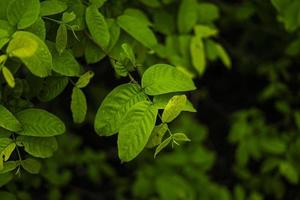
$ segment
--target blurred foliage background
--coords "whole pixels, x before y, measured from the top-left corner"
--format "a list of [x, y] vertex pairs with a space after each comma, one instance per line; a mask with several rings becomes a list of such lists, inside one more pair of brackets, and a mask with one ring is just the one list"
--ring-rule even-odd
[[157, 54], [140, 54], [146, 65], [156, 62], [165, 62], [182, 67], [194, 76], [198, 90], [189, 94], [191, 99], [198, 112], [194, 114], [185, 114], [173, 123], [173, 129], [184, 130], [192, 141], [174, 149], [169, 148], [153, 160], [153, 150], [145, 150], [136, 160], [122, 165], [117, 157], [116, 137], [105, 138], [97, 136], [93, 129], [93, 120], [97, 109], [105, 95], [115, 87], [126, 80], [117, 76], [108, 59], [104, 59], [94, 64], [82, 63], [95, 72], [95, 77], [88, 88], [84, 89], [89, 103], [88, 119], [82, 126], [74, 126], [69, 114], [69, 106], [65, 96], [70, 96], [71, 87], [49, 105], [47, 109], [59, 113], [70, 128], [65, 135], [58, 137], [59, 149], [52, 158], [45, 160], [40, 175], [36, 176], [24, 174], [6, 184], [9, 178], [0, 175], [0, 185], [23, 200], [38, 199], [63, 200], [92, 199], [131, 199], [190, 200], [194, 199], [207, 200], [225, 200], [300, 199], [299, 181], [300, 169], [300, 105], [300, 77], [299, 68], [300, 40], [298, 28], [300, 24], [300, 2], [296, 0], [217, 0], [197, 1], [197, 20], [193, 23], [193, 11], [180, 13], [192, 26], [207, 25], [214, 26], [218, 33], [204, 39], [207, 60], [205, 72], [198, 76], [192, 65], [193, 60], [186, 50], [185, 41], [193, 36], [189, 27], [177, 28], [177, 19], [183, 2], [195, 2], [191, 0], [164, 0], [112, 1], [106, 2], [112, 6], [104, 7], [117, 14], [123, 7], [140, 9], [145, 13], [144, 20], [148, 20], [160, 41], [160, 45], [157, 49]]

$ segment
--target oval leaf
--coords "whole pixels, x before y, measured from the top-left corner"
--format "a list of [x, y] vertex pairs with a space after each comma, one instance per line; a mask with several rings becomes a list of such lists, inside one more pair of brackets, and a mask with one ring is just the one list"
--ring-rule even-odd
[[123, 118], [126, 113], [132, 106], [141, 101], [147, 100], [146, 96], [138, 85], [134, 84], [124, 84], [117, 87], [106, 96], [97, 112], [94, 125], [95, 125], [95, 130], [99, 135], [108, 136], [112, 135], [118, 132], [121, 122]]
[[104, 17], [99, 11], [97, 7], [93, 5], [90, 5], [86, 10], [86, 21], [88, 29], [95, 42], [105, 50], [109, 46], [110, 38], [110, 34], [108, 26], [106, 21]]
[[123, 15], [118, 17], [118, 22], [119, 26], [134, 38], [146, 47], [150, 48], [154, 48], [157, 44], [157, 40], [154, 34], [150, 28], [141, 20], [135, 17], [134, 17], [127, 15]]
[[167, 93], [176, 92], [195, 90], [196, 88], [191, 78], [182, 72], [176, 69], [176, 68], [166, 64], [157, 64], [148, 68], [144, 73], [142, 79], [142, 87], [145, 88], [145, 92], [149, 95], [158, 95]]
[[118, 139], [118, 148], [119, 158], [123, 161], [127, 162], [133, 159], [143, 150], [146, 145], [148, 140], [155, 125], [158, 110], [147, 101], [143, 101], [138, 103], [131, 108], [127, 113], [122, 121], [119, 132]]
[[32, 109], [27, 109], [20, 112], [16, 115], [17, 118], [23, 126], [23, 130], [18, 132], [18, 134], [23, 135], [32, 136], [43, 137], [47, 137], [64, 134], [65, 130], [65, 126], [63, 122], [57, 117], [51, 113], [41, 109], [37, 109], [31, 108]]
[[167, 131], [168, 129], [168, 125], [165, 123], [163, 123], [157, 126], [155, 126], [153, 130], [146, 146], [148, 148], [152, 148], [160, 144], [162, 139], [164, 135]]
[[7, 18], [9, 22], [13, 25], [17, 25], [18, 30], [19, 29], [24, 29], [30, 26], [35, 23], [36, 19], [37, 20], [40, 13], [40, 1], [38, 0], [11, 0], [7, 8]]
[[192, 63], [194, 67], [201, 76], [204, 73], [206, 65], [205, 53], [204, 49], [204, 45], [202, 39], [199, 37], [194, 37], [191, 39], [190, 50]]
[[87, 111], [87, 105], [86, 98], [84, 94], [80, 88], [74, 87], [73, 89], [71, 101], [71, 109], [74, 123], [82, 123], [85, 119]]
[[22, 126], [20, 122], [17, 119], [8, 109], [1, 105], [0, 106], [0, 127], [1, 127], [10, 131], [15, 132], [22, 130]]
[[174, 120], [181, 112], [184, 108], [186, 104], [187, 99], [185, 95], [176, 95], [171, 98], [166, 106], [162, 115], [162, 121], [166, 123], [168, 123]]
[[15, 80], [13, 75], [10, 71], [9, 69], [4, 66], [2, 69], [2, 72], [5, 79], [8, 85], [12, 88], [16, 87], [15, 86]]
[[38, 161], [34, 159], [29, 158], [25, 160], [22, 160], [21, 164], [24, 169], [28, 172], [32, 174], [38, 174], [41, 168], [41, 165], [39, 161], [38, 163]]
[[44, 77], [50, 75], [52, 66], [52, 57], [46, 44], [38, 37], [32, 33], [24, 31], [17, 31], [12, 37], [12, 39], [8, 45], [7, 52], [10, 56], [14, 56], [19, 58], [35, 76]]
[[[154, 105], [159, 109], [165, 109], [165, 108], [169, 101], [176, 93], [170, 93], [166, 94], [154, 96], [153, 101]], [[192, 103], [187, 99], [186, 104], [183, 109], [182, 111], [195, 112], [196, 112], [196, 109], [194, 108]]]
[[53, 154], [57, 149], [57, 142], [55, 137], [49, 137], [43, 138], [39, 137], [21, 136], [20, 135], [17, 139], [17, 144], [20, 145], [24, 146], [24, 150], [31, 155], [35, 157], [42, 158], [47, 158], [52, 156]]
[[40, 15], [42, 16], [46, 16], [53, 15], [61, 13], [67, 9], [69, 7], [66, 4], [66, 3], [60, 1], [54, 0], [47, 0], [42, 2], [41, 1]]
[[58, 29], [57, 31], [56, 40], [56, 48], [59, 54], [62, 54], [65, 49], [66, 49], [67, 45], [67, 28], [65, 24], [61, 24]]
[[94, 77], [94, 73], [93, 71], [89, 71], [85, 73], [81, 76], [80, 77], [78, 81], [76, 83], [76, 87], [81, 88], [83, 88], [87, 86], [92, 78]]
[[40, 91], [38, 95], [38, 99], [43, 102], [51, 101], [53, 99], [63, 92], [67, 85], [69, 81], [67, 77], [47, 77], [44, 81], [43, 86]]

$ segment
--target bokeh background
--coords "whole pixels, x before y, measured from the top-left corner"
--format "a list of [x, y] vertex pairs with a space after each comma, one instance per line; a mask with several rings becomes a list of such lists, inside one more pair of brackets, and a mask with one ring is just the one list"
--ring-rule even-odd
[[[94, 132], [93, 122], [96, 111], [104, 97], [116, 86], [129, 80], [117, 76], [109, 60], [105, 58], [96, 64], [88, 65], [82, 58], [81, 63], [96, 73], [89, 87], [83, 89], [89, 101], [88, 117], [84, 124], [76, 126], [72, 122], [69, 106], [69, 98], [72, 90], [71, 86], [60, 96], [49, 104], [40, 104], [63, 118], [69, 128], [65, 135], [58, 137], [59, 148], [53, 157], [44, 161], [40, 175], [23, 174], [6, 185], [5, 189], [17, 195], [19, 199], [80, 200], [114, 199], [189, 200], [249, 200], [278, 199], [295, 200], [300, 199], [299, 177], [300, 173], [300, 72], [299, 68], [300, 38], [298, 27], [300, 23], [300, 0], [199, 0], [198, 20], [197, 24], [208, 24], [214, 26], [219, 32], [212, 40], [222, 45], [231, 59], [231, 68], [224, 66], [225, 62], [208, 53], [206, 71], [201, 76], [192, 70], [198, 90], [189, 94], [190, 99], [198, 113], [185, 113], [172, 124], [172, 129], [184, 131], [192, 141], [175, 148], [168, 148], [153, 160], [154, 149], [145, 149], [140, 156], [131, 162], [121, 164], [117, 156], [116, 137], [100, 137]], [[192, 59], [178, 47], [180, 40], [176, 25], [176, 20], [181, 0], [150, 0], [128, 1], [110, 0], [105, 8], [118, 11], [127, 8], [137, 8], [145, 12], [162, 46], [166, 46], [168, 55], [147, 54], [144, 59], [144, 65], [159, 62], [188, 66]]]

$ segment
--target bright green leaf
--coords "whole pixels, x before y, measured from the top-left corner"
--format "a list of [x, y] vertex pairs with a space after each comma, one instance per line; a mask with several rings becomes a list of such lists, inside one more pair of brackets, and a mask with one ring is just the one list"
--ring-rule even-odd
[[87, 86], [92, 78], [94, 77], [94, 72], [92, 71], [88, 71], [82, 75], [76, 83], [76, 85], [75, 83], [76, 87], [81, 88], [83, 88]]
[[184, 95], [176, 95], [172, 97], [167, 104], [162, 115], [162, 121], [168, 123], [174, 120], [181, 112], [185, 106], [186, 105], [187, 97]]
[[121, 122], [124, 116], [129, 109], [138, 102], [147, 100], [147, 98], [140, 87], [135, 84], [124, 84], [117, 87], [106, 96], [97, 112], [94, 125], [95, 127], [95, 131], [100, 135], [109, 136], [114, 134], [118, 132]]
[[46, 16], [53, 15], [61, 13], [67, 9], [68, 8], [67, 4], [61, 1], [55, 0], [47, 0], [42, 2], [41, 3], [41, 8], [40, 15], [42, 16]]
[[76, 18], [76, 16], [74, 12], [64, 12], [62, 18], [63, 23], [67, 23], [66, 24], [71, 22], [75, 20]]
[[22, 130], [22, 126], [20, 122], [17, 119], [8, 109], [1, 105], [0, 106], [0, 127], [1, 127], [10, 131], [14, 132]]
[[[153, 101], [154, 105], [159, 109], [165, 109], [166, 106], [171, 98], [175, 95], [177, 94], [175, 93], [176, 94], [172, 93], [167, 93], [169, 94], [166, 94], [154, 96]], [[196, 110], [193, 106], [191, 102], [187, 99], [186, 103], [182, 111], [194, 112], [198, 112]]]
[[172, 137], [171, 136], [169, 137], [159, 144], [156, 149], [154, 154], [154, 158], [165, 148], [166, 148], [171, 141], [172, 141]]
[[40, 38], [33, 34], [29, 32], [21, 31], [17, 31], [12, 37], [12, 39], [9, 44], [7, 49], [7, 53], [11, 56], [15, 56], [19, 58], [35, 76], [44, 77], [50, 75], [52, 66], [52, 57], [47, 46]]
[[191, 55], [192, 63], [194, 67], [201, 76], [204, 72], [206, 67], [206, 61], [205, 56], [204, 45], [202, 40], [200, 37], [196, 37], [196, 36], [191, 39], [190, 50]]
[[87, 104], [85, 95], [82, 91], [82, 90], [76, 87], [73, 88], [73, 89], [71, 101], [71, 109], [74, 123], [82, 123], [85, 119], [87, 111]]
[[67, 28], [65, 24], [61, 24], [58, 29], [57, 31], [56, 38], [56, 48], [59, 54], [62, 54], [66, 48], [67, 46], [68, 38], [67, 40], [68, 35], [67, 32]]
[[108, 26], [106, 21], [103, 15], [99, 12], [97, 7], [92, 5], [86, 9], [86, 23], [89, 31], [92, 37], [97, 44], [103, 48], [103, 50], [106, 50], [109, 45], [110, 39], [110, 34]]
[[157, 64], [148, 68], [144, 73], [142, 79], [142, 86], [145, 90], [146, 93], [150, 95], [157, 95], [169, 93], [174, 92], [178, 92], [195, 90], [196, 88], [194, 84], [192, 79], [185, 74], [178, 70], [176, 68], [166, 64]]
[[135, 55], [132, 48], [131, 47], [128, 43], [124, 43], [123, 45], [122, 43], [122, 48], [126, 56], [135, 67], [136, 63]]
[[8, 85], [12, 88], [16, 87], [15, 86], [15, 80], [13, 75], [9, 69], [7, 67], [3, 66], [2, 69], [2, 73]]
[[38, 0], [11, 0], [7, 8], [7, 18], [9, 22], [13, 25], [17, 25], [18, 30], [19, 29], [24, 29], [30, 26], [36, 22], [40, 13], [40, 1]]
[[154, 127], [154, 129], [153, 129], [146, 146], [148, 148], [152, 148], [160, 144], [162, 139], [164, 135], [167, 131], [168, 129], [168, 125], [165, 123], [163, 123], [159, 125]]
[[44, 110], [40, 109], [30, 108], [31, 109], [26, 109], [16, 114], [17, 119], [18, 119], [23, 126], [23, 130], [18, 132], [18, 134], [23, 135], [41, 137], [48, 137], [58, 135], [60, 135], [64, 133], [66, 129], [64, 124], [59, 118], [52, 114]]
[[134, 38], [146, 47], [150, 48], [150, 49], [155, 47], [157, 44], [157, 40], [154, 33], [152, 31], [148, 26], [138, 19], [134, 17], [126, 15], [123, 15], [118, 17], [118, 22], [119, 26]]
[[172, 138], [177, 142], [187, 142], [192, 141], [185, 135], [187, 134], [181, 133], [176, 133], [174, 134], [173, 134]]
[[121, 123], [118, 138], [118, 148], [119, 158], [123, 161], [127, 162], [133, 159], [143, 150], [147, 143], [155, 124], [158, 111], [154, 106], [152, 106], [150, 102], [146, 101], [142, 101], [134, 105], [126, 114]]

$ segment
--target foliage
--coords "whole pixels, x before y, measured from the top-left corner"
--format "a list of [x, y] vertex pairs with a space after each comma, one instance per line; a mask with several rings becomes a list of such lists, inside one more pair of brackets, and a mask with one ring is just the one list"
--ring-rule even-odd
[[[1, 0], [0, 5], [0, 147], [0, 199], [34, 199], [38, 198], [59, 199], [148, 199], [218, 199], [223, 200], [295, 199], [299, 197], [299, 188], [300, 165], [299, 161], [300, 141], [298, 134], [300, 127], [300, 117], [297, 67], [300, 50], [298, 13], [300, 8], [298, 0], [243, 1], [239, 2], [192, 0], [147, 0], [129, 1], [83, 0]], [[43, 192], [42, 197], [36, 194]]]

